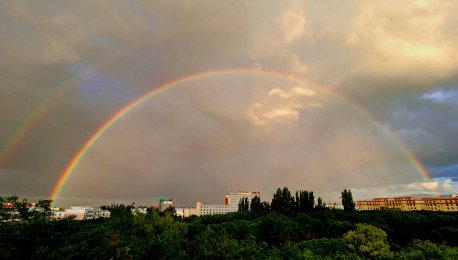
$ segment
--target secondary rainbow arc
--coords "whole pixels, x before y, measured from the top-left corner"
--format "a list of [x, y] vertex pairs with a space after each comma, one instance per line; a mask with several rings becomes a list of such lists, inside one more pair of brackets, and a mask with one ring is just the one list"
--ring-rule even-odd
[[[307, 81], [297, 76], [277, 71], [253, 68], [231, 68], [231, 69], [208, 71], [189, 75], [170, 81], [158, 86], [154, 87], [143, 95], [132, 101], [124, 106], [115, 113], [96, 130], [86, 141], [69, 162], [60, 175], [49, 197], [56, 201], [63, 188], [77, 166], [91, 148], [109, 129], [123, 118], [127, 114], [136, 107], [149, 98], [164, 90], [186, 82], [216, 75], [231, 74], [249, 74], [269, 75], [287, 79], [305, 84], [307, 84]], [[360, 113], [373, 122], [397, 143], [405, 155], [412, 163], [416, 170], [421, 176], [427, 180], [432, 180], [431, 176], [423, 164], [402, 142], [396, 135], [386, 128], [367, 111], [357, 104], [348, 100], [344, 97], [332, 92], [325, 87], [320, 90], [337, 97], [349, 104]]]

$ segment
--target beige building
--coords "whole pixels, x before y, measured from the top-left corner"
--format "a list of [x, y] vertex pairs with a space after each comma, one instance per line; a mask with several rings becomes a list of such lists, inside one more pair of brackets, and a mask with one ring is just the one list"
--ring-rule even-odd
[[358, 210], [368, 210], [389, 209], [391, 208], [396, 209], [400, 209], [405, 211], [416, 210], [444, 211], [458, 211], [458, 196], [450, 196], [452, 197], [438, 198], [424, 198], [406, 197], [384, 198], [375, 198], [372, 200], [367, 200], [357, 201], [357, 206]]

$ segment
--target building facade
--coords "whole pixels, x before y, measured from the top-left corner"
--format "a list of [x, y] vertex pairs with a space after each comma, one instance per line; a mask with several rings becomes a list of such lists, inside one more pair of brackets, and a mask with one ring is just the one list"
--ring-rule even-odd
[[196, 215], [197, 217], [197, 213], [196, 208], [176, 208], [176, 215], [180, 217], [189, 217], [193, 215]]
[[60, 210], [56, 211], [52, 211], [52, 212], [51, 216], [56, 219], [69, 218], [73, 218], [77, 220], [85, 220], [92, 219], [105, 218], [109, 218], [111, 213], [107, 210], [103, 210], [99, 208], [84, 207], [78, 206], [72, 206], [68, 209]]
[[175, 207], [176, 203], [175, 198], [169, 199], [161, 198], [159, 202], [159, 207], [160, 211], [164, 211], [166, 209], [170, 207]]
[[416, 210], [445, 211], [458, 211], [458, 196], [449, 196], [451, 197], [439, 198], [423, 198], [407, 197], [385, 198], [375, 198], [372, 200], [367, 200], [357, 201], [358, 210], [375, 210], [387, 208], [400, 209], [405, 211]]
[[197, 202], [196, 207], [196, 215], [200, 216], [207, 215], [224, 214], [232, 212], [237, 212], [239, 203], [242, 198], [248, 198], [249, 203], [252, 198], [256, 196], [260, 197], [260, 192], [242, 192], [240, 191], [235, 193], [233, 192], [226, 194], [225, 199], [225, 204], [208, 204], [201, 202]]

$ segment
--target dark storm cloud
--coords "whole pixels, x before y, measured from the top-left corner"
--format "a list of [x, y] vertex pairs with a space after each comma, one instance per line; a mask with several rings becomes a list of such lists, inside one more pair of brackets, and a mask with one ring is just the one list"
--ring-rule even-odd
[[[458, 106], [455, 102], [454, 98], [456, 91], [456, 87], [450, 88], [437, 88], [433, 92], [429, 92], [399, 101], [394, 110], [391, 117], [392, 127], [398, 134], [424, 161], [427, 165], [443, 167], [449, 165], [456, 164], [458, 156], [458, 150], [453, 148], [458, 144], [455, 137], [458, 127], [457, 120]], [[409, 99], [409, 103], [404, 101]]]

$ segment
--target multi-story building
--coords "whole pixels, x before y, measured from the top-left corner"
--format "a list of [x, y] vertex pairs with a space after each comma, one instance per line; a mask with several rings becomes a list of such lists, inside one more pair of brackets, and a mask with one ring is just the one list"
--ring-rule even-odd
[[425, 198], [421, 199], [420, 205], [421, 209], [435, 211], [458, 211], [458, 196], [454, 196], [456, 197], [440, 198]]
[[385, 198], [375, 198], [372, 200], [367, 200], [357, 201], [358, 210], [374, 210], [386, 208], [394, 208], [403, 210], [407, 211], [414, 210], [420, 210], [443, 211], [458, 211], [458, 196], [449, 196], [451, 197], [439, 198], [423, 198], [407, 197]]
[[57, 211], [53, 211], [51, 216], [56, 219], [69, 218], [73, 218], [77, 220], [84, 220], [102, 218], [106, 218], [110, 217], [110, 212], [107, 210], [103, 210], [99, 208], [84, 207], [78, 206], [72, 206], [68, 209], [66, 209]]
[[175, 198], [169, 199], [161, 198], [159, 202], [159, 207], [160, 211], [164, 211], [166, 209], [170, 207], [174, 207], [176, 203]]
[[176, 208], [176, 215], [180, 217], [189, 217], [193, 215], [197, 215], [197, 213], [196, 208]]
[[226, 194], [225, 199], [225, 204], [206, 204], [202, 202], [197, 202], [196, 207], [196, 212], [198, 216], [206, 215], [225, 214], [231, 212], [237, 212], [239, 203], [242, 198], [248, 198], [249, 203], [252, 198], [256, 196], [260, 197], [260, 192], [239, 192], [241, 191], [235, 193], [233, 192]]

